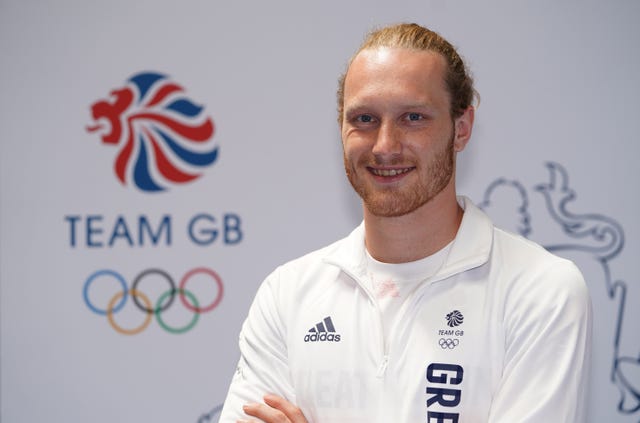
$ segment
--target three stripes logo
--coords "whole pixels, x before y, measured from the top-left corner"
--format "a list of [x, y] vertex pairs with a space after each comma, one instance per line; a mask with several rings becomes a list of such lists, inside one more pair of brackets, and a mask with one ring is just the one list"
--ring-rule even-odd
[[331, 317], [328, 316], [318, 323], [308, 331], [304, 338], [304, 342], [339, 342], [341, 338], [340, 334], [337, 334], [333, 323]]

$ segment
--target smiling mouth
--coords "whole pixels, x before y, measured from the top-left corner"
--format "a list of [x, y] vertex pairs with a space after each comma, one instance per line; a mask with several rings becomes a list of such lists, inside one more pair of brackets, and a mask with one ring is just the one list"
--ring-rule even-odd
[[377, 176], [389, 177], [396, 176], [407, 173], [408, 172], [414, 169], [413, 167], [407, 167], [409, 168], [395, 169], [383, 169], [369, 168], [370, 172]]

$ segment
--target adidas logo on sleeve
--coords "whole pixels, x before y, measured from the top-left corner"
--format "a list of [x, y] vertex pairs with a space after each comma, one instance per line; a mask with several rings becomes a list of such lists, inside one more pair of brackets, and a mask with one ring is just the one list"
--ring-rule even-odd
[[340, 334], [337, 334], [331, 318], [332, 317], [326, 317], [322, 321], [318, 323], [308, 331], [304, 338], [304, 342], [339, 342], [341, 338]]

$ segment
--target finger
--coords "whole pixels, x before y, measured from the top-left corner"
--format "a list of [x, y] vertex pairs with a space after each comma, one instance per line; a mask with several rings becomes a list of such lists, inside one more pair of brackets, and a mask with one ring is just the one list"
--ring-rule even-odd
[[279, 410], [293, 423], [307, 423], [306, 419], [300, 408], [283, 398], [279, 396], [272, 394], [268, 394], [264, 396], [264, 400], [266, 404], [275, 409]]
[[243, 406], [243, 410], [247, 415], [261, 419], [264, 423], [295, 423], [290, 421], [286, 415], [281, 411], [268, 405], [259, 403], [250, 403]]

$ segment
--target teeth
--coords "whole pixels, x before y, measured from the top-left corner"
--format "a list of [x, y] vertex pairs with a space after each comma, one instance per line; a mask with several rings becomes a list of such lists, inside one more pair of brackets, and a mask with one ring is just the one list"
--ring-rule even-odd
[[372, 171], [375, 175], [380, 176], [394, 176], [402, 174], [408, 172], [412, 168], [405, 168], [403, 169], [372, 169]]

